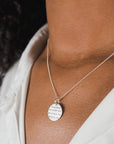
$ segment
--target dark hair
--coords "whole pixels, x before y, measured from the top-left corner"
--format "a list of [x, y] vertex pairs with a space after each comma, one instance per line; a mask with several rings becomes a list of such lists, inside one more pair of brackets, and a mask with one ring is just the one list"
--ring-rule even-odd
[[0, 0], [0, 85], [2, 80], [2, 79], [9, 68], [13, 65], [16, 60], [18, 60], [26, 46], [28, 42], [34, 33], [45, 23], [46, 23], [45, 1], [46, 0], [35, 0], [29, 1], [9, 0]]

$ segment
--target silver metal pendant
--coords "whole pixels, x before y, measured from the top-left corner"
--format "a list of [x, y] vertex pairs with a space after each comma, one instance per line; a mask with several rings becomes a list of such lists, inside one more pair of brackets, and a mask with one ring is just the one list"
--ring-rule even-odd
[[63, 113], [63, 110], [61, 104], [57, 103], [55, 103], [51, 105], [48, 110], [48, 116], [51, 121], [56, 121], [60, 119]]

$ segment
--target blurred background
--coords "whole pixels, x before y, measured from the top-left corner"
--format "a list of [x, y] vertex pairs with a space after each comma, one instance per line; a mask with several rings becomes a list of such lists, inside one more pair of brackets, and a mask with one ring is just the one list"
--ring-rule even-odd
[[0, 85], [2, 84], [2, 80], [8, 70], [20, 57], [23, 51], [31, 38], [38, 29], [47, 22], [46, 17], [46, 11], [45, 4], [45, 0], [4, 0], [0, 0]]

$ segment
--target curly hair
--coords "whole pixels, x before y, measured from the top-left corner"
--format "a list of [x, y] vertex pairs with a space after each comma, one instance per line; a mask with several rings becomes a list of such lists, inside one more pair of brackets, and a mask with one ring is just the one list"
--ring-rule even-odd
[[21, 54], [26, 46], [29, 40], [36, 31], [38, 29], [45, 23], [46, 23], [45, 1], [46, 0], [35, 0], [29, 1], [9, 0], [0, 0], [0, 85], [1, 83], [3, 78], [8, 69], [14, 64], [14, 62], [20, 58]]

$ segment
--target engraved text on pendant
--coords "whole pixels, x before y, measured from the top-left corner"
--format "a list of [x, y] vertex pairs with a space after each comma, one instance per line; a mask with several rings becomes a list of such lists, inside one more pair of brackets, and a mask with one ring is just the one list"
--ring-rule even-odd
[[62, 107], [59, 103], [55, 103], [51, 105], [48, 110], [48, 116], [50, 120], [55, 121], [59, 120], [61, 117], [63, 113]]

